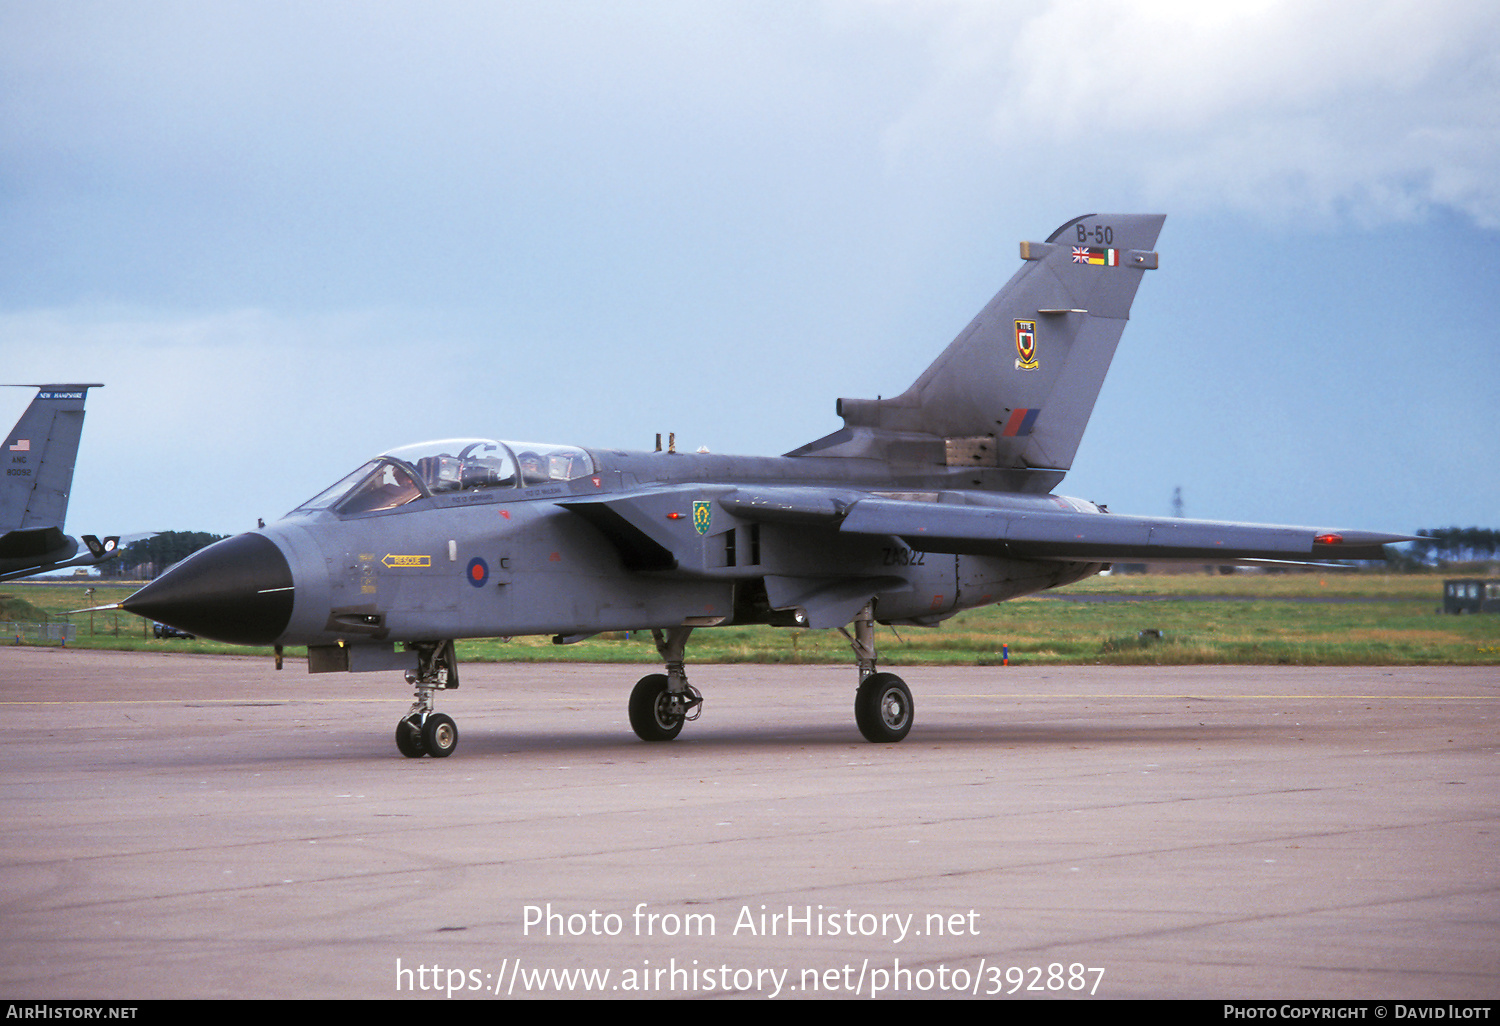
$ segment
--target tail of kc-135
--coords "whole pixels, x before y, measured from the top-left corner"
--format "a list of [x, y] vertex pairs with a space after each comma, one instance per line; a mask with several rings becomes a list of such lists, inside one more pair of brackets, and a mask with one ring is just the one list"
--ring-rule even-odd
[[868, 457], [908, 466], [933, 465], [987, 471], [985, 485], [1006, 490], [1043, 493], [1052, 489], [1069, 469], [1127, 320], [1143, 272], [1158, 267], [1156, 243], [1165, 215], [1086, 215], [1064, 224], [1043, 243], [1021, 243], [1023, 266], [921, 376], [902, 394], [885, 400], [840, 399], [837, 407], [846, 427], [787, 455]]
[[81, 435], [87, 391], [96, 384], [48, 384], [37, 386], [36, 396], [6, 438], [1, 456], [6, 472], [0, 484], [0, 580], [24, 577], [64, 567], [96, 564], [116, 554], [118, 537], [101, 540], [91, 535], [84, 538], [88, 551], [79, 557], [79, 541], [63, 533], [75, 463]]

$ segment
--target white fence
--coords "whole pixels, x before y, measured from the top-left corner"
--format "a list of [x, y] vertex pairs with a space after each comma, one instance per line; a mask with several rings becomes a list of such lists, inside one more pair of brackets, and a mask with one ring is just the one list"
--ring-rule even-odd
[[9, 643], [18, 645], [25, 643], [39, 644], [52, 643], [66, 643], [76, 639], [76, 625], [69, 623], [31, 623], [0, 621], [0, 644]]

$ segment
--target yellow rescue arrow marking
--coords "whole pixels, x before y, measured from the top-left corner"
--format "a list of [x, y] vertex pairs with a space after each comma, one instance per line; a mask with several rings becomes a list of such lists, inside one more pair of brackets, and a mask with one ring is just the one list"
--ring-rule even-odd
[[427, 555], [408, 555], [386, 554], [381, 561], [387, 568], [404, 567], [431, 567], [431, 557]]

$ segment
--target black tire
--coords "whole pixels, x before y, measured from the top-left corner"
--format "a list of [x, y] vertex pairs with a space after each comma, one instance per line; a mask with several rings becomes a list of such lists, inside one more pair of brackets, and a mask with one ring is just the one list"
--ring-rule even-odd
[[426, 750], [423, 744], [420, 727], [415, 717], [408, 717], [399, 721], [395, 734], [396, 745], [400, 753], [407, 758], [419, 758], [426, 754]]
[[435, 758], [445, 758], [454, 751], [458, 742], [458, 730], [452, 718], [444, 714], [436, 713], [427, 716], [422, 726], [421, 733], [422, 744], [427, 754]]
[[677, 737], [684, 725], [684, 716], [670, 712], [667, 707], [668, 679], [665, 674], [653, 674], [642, 678], [634, 687], [629, 702], [629, 717], [632, 728], [641, 740], [651, 742], [670, 741]]
[[858, 688], [855, 705], [855, 718], [860, 732], [867, 741], [874, 743], [891, 743], [901, 741], [908, 733], [914, 720], [914, 706], [909, 688], [900, 677], [889, 673], [875, 673], [866, 678]]

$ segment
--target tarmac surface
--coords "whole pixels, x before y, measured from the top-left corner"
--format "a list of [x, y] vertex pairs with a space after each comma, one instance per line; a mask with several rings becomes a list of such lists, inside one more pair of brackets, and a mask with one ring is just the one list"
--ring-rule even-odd
[[9, 648], [0, 653], [0, 709], [10, 741], [1, 748], [0, 996], [8, 999], [657, 997], [950, 997], [1491, 1000], [1500, 995], [1500, 683], [1493, 668], [1048, 667], [898, 668], [914, 691], [917, 725], [900, 745], [866, 745], [853, 727], [851, 666], [689, 666], [707, 700], [702, 718], [667, 745], [635, 741], [624, 715], [630, 685], [652, 667], [564, 664], [464, 665], [461, 689], [438, 697], [462, 734], [452, 758], [405, 760], [392, 736], [411, 695], [395, 673], [308, 676], [296, 661], [279, 674], [263, 659]]

